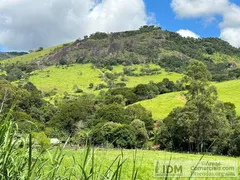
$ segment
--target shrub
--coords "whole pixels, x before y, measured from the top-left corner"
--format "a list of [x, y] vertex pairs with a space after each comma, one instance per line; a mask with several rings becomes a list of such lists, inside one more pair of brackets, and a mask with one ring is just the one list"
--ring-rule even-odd
[[47, 137], [45, 133], [43, 132], [38, 132], [40, 133], [33, 132], [32, 135], [34, 144], [38, 145], [42, 148], [40, 149], [45, 151], [48, 147], [49, 148], [50, 146], [50, 139], [48, 138]]

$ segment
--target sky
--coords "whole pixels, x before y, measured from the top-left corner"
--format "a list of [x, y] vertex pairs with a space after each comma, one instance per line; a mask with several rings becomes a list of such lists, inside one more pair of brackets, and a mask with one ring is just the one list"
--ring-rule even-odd
[[182, 37], [192, 37], [196, 38], [213, 37], [218, 37], [228, 42], [235, 47], [240, 47], [240, 0], [40, 0], [0, 0], [0, 51], [26, 51], [40, 47], [50, 47], [59, 44], [69, 42], [98, 31], [107, 32], [112, 32], [139, 29], [139, 27], [147, 24], [151, 24], [159, 26], [163, 29], [179, 33]]

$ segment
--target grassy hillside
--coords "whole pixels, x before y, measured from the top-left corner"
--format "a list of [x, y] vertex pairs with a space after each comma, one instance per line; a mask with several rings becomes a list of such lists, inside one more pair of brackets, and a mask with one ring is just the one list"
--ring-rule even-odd
[[170, 113], [172, 109], [181, 106], [182, 106], [186, 103], [185, 102], [183, 95], [182, 97], [180, 92], [173, 92], [175, 93], [170, 93], [161, 95], [153, 99], [152, 99], [139, 102], [137, 103], [140, 104], [147, 109], [151, 111], [155, 120], [159, 120], [164, 118]]
[[198, 60], [204, 62], [213, 75], [213, 81], [224, 81], [239, 78], [240, 72], [235, 70], [239, 64], [239, 60], [240, 50], [231, 46], [226, 42], [217, 38], [203, 38], [201, 39], [185, 38], [176, 33], [162, 30], [160, 27], [148, 26], [142, 26], [139, 30], [113, 33], [107, 34], [109, 33], [98, 32], [82, 39], [83, 40], [78, 39], [74, 42], [67, 44], [61, 45], [23, 56], [2, 61], [2, 63], [14, 63], [18, 62], [27, 63], [32, 63], [33, 69], [36, 70], [35, 62], [39, 61], [38, 63], [41, 67], [61, 64], [62, 65], [78, 63], [81, 64], [91, 63], [100, 68], [121, 65], [127, 66], [134, 64], [147, 64], [151, 63], [159, 65], [169, 72], [184, 73], [191, 60]]
[[41, 58], [48, 54], [54, 50], [60, 47], [62, 47], [62, 45], [57, 45], [59, 46], [56, 46], [44, 49], [40, 51], [36, 52], [32, 52], [28, 54], [20, 56], [17, 56], [12, 58], [0, 60], [2, 61], [0, 63], [4, 64], [8, 63], [6, 64], [14, 64], [18, 62], [25, 63], [29, 63], [36, 60]]
[[[101, 70], [97, 68], [93, 68], [92, 64], [76, 64], [69, 67], [64, 66], [62, 67], [51, 66], [46, 68], [41, 71], [36, 71], [32, 73], [29, 79], [36, 87], [43, 91], [49, 92], [56, 87], [58, 93], [68, 92], [69, 93], [73, 93], [72, 87], [76, 85], [85, 92], [93, 92], [93, 90], [89, 90], [89, 84], [93, 82], [94, 86], [104, 82], [101, 76], [105, 70]], [[174, 81], [181, 78], [181, 75], [176, 73], [169, 73], [162, 69], [161, 68], [160, 74], [141, 76], [126, 76], [126, 82], [127, 87], [133, 87], [141, 83], [146, 84], [150, 81], [159, 82], [166, 77]], [[123, 65], [114, 66], [112, 72], [119, 73], [123, 73]], [[135, 65], [133, 66], [127, 66], [133, 68], [137, 68], [135, 73], [139, 73], [140, 68], [144, 67], [144, 65]], [[153, 68], [160, 67], [152, 64], [150, 67]], [[119, 77], [115, 82], [121, 82]]]
[[[81, 89], [85, 92], [92, 93], [97, 93], [93, 89], [91, 90], [88, 88], [90, 83], [93, 83], [95, 88], [100, 83], [105, 83], [101, 77], [101, 74], [106, 71], [111, 72], [107, 70], [101, 70], [97, 68], [93, 68], [92, 64], [84, 64], [82, 65], [78, 64], [67, 67], [61, 67], [51, 66], [46, 68], [41, 71], [37, 71], [33, 72], [29, 79], [37, 88], [43, 91], [48, 92], [54, 89], [60, 94], [66, 92], [70, 93], [74, 93], [73, 89], [74, 85]], [[178, 92], [174, 93], [170, 93], [161, 95], [156, 98], [139, 102], [138, 103], [142, 105], [153, 113], [154, 119], [161, 119], [167, 116], [172, 109], [179, 106], [183, 106], [185, 101], [183, 96]], [[227, 102], [231, 102], [235, 104], [236, 108], [238, 114], [240, 114], [240, 80], [234, 80], [218, 83], [213, 83], [217, 87], [220, 100]], [[164, 78], [168, 78], [173, 81], [175, 81], [181, 78], [181, 75], [176, 73], [169, 73], [162, 69], [160, 74], [153, 75], [137, 76], [126, 76], [127, 81], [125, 82], [128, 87], [133, 87], [141, 83], [146, 85], [149, 81], [160, 82]], [[112, 72], [115, 73], [123, 73], [123, 65], [117, 65], [119, 66], [114, 66]], [[129, 67], [137, 69], [134, 71], [138, 74], [140, 68], [144, 67], [144, 65], [134, 65]], [[152, 64], [149, 66], [152, 68], [160, 67]], [[119, 78], [115, 82], [121, 82]]]
[[37, 71], [33, 73], [31, 75], [29, 80], [38, 88], [43, 91], [49, 92], [55, 88], [56, 88], [57, 92], [60, 93], [66, 92], [71, 93], [73, 93], [73, 86], [76, 85], [85, 92], [91, 92], [88, 88], [89, 84], [92, 83], [96, 84], [103, 83], [103, 82], [100, 77], [100, 73], [98, 69], [93, 69], [91, 68], [91, 64], [85, 64], [83, 65], [77, 65], [71, 66], [67, 68], [62, 67], [58, 67], [52, 66], [47, 68], [42, 71]]
[[[171, 111], [172, 109], [177, 107], [179, 106], [183, 106], [185, 102], [183, 97], [180, 92], [175, 92], [177, 93], [170, 93], [161, 95], [156, 98], [139, 102], [138, 103], [142, 105], [147, 109], [151, 111], [153, 114], [154, 119], [162, 119], [166, 117]], [[231, 80], [233, 81], [229, 81], [218, 83], [214, 83], [215, 87], [216, 86], [218, 91], [219, 99], [224, 102], [230, 102], [235, 104], [236, 108], [237, 114], [240, 115], [240, 90], [239, 92], [240, 86], [240, 80]]]

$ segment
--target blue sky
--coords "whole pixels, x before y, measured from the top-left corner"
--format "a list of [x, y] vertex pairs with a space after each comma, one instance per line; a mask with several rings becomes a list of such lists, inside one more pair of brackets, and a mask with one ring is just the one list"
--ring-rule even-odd
[[153, 23], [162, 27], [162, 29], [179, 33], [182, 37], [192, 37], [196, 38], [213, 37], [218, 37], [228, 42], [235, 47], [240, 47], [240, 0], [114, 0], [80, 0], [76, 1], [62, 0], [50, 0], [46, 1], [32, 0], [24, 0], [18, 1], [14, 0], [10, 0], [1, 2], [0, 9], [0, 51], [26, 51], [40, 47], [48, 47], [76, 40], [77, 38], [81, 38], [85, 35], [99, 31], [104, 32], [113, 32], [137, 29], [141, 26], [146, 24], [152, 13], [155, 17]]
[[181, 19], [177, 18], [175, 13], [173, 11], [170, 4], [171, 0], [145, 0], [145, 3], [148, 13], [152, 11], [155, 15], [157, 24], [159, 24], [163, 29], [168, 30], [175, 32], [179, 30], [180, 29], [188, 29], [194, 32], [202, 37], [219, 37], [220, 33], [220, 28], [219, 30], [218, 24], [221, 18], [219, 17], [216, 18], [217, 20], [211, 23], [206, 25], [203, 18], [185, 19]]

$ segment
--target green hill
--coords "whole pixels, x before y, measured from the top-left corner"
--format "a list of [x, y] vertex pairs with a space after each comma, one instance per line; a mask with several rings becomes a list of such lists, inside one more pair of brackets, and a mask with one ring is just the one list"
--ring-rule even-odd
[[[149, 26], [145, 26], [136, 31], [131, 31], [111, 33], [106, 33], [98, 32], [82, 39], [68, 44], [61, 45], [25, 55], [0, 61], [7, 67], [3, 74], [7, 76], [11, 75], [10, 71], [14, 66], [22, 71], [21, 78], [25, 77], [42, 91], [47, 92], [53, 91], [60, 95], [66, 92], [74, 95], [74, 87], [80, 88], [84, 92], [98, 94], [100, 89], [106, 89], [113, 86], [111, 84], [123, 83], [128, 87], [133, 87], [139, 84], [146, 84], [151, 81], [155, 82], [159, 82], [166, 78], [175, 81], [181, 78], [191, 60], [198, 60], [204, 62], [213, 75], [213, 81], [217, 82], [224, 81], [224, 82], [217, 84], [220, 100], [234, 102], [238, 112], [240, 111], [237, 91], [239, 82], [237, 80], [229, 81], [240, 77], [239, 62], [240, 50], [229, 45], [228, 43], [217, 38], [204, 38], [200, 39], [184, 38], [178, 34], [163, 30], [159, 27]], [[179, 93], [171, 93], [158, 96], [157, 98], [140, 102], [143, 106], [152, 111], [155, 119], [164, 118], [174, 107], [185, 104]], [[141, 74], [141, 70], [146, 69], [151, 70], [160, 68], [155, 74]], [[90, 83], [93, 83], [94, 88], [89, 88]], [[98, 85], [103, 87], [95, 90]], [[16, 80], [16, 78], [9, 78]]]
[[179, 34], [163, 30], [159, 27], [151, 26], [143, 26], [139, 30], [122, 32], [108, 33], [98, 32], [82, 39], [83, 40], [78, 39], [74, 42], [42, 50], [42, 51], [30, 53], [24, 56], [13, 58], [1, 61], [1, 63], [6, 64], [18, 63], [29, 64], [32, 66], [32, 70], [37, 70], [36, 62], [41, 67], [56, 65], [84, 64], [91, 63], [100, 68], [120, 65], [127, 66], [135, 64], [147, 64], [152, 63], [160, 66], [168, 72], [172, 72], [183, 73], [191, 60], [198, 60], [203, 62], [207, 65], [213, 76], [213, 81], [224, 81], [238, 78], [240, 74], [236, 69], [239, 65], [240, 50], [231, 46], [230, 44], [217, 38], [204, 38], [200, 39], [188, 38], [182, 38]]

